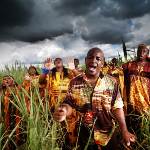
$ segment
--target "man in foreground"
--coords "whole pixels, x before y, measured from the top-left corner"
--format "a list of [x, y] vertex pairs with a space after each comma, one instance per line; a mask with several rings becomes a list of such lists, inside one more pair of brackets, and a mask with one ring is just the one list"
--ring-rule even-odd
[[123, 109], [123, 103], [120, 94], [117, 82], [114, 78], [107, 75], [102, 75], [101, 70], [104, 64], [104, 55], [102, 51], [98, 48], [93, 48], [88, 51], [85, 61], [86, 65], [86, 69], [85, 74], [80, 75], [73, 79], [70, 83], [67, 96], [61, 106], [55, 111], [54, 116], [54, 120], [61, 122], [68, 118], [75, 109], [79, 116], [78, 124], [78, 128], [79, 140], [78, 138], [79, 149], [83, 150], [84, 149], [93, 150], [103, 149], [108, 150], [113, 149], [111, 150], [116, 150], [116, 142], [111, 142], [115, 129], [115, 119], [117, 120], [121, 131], [123, 140], [127, 146], [130, 146], [130, 142], [135, 142], [135, 136], [128, 132], [126, 125], [125, 120]]

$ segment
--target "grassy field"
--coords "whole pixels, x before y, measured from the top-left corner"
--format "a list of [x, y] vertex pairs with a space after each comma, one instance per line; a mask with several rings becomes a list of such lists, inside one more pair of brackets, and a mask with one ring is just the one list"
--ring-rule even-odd
[[[48, 99], [45, 99], [46, 103], [44, 105], [42, 102], [38, 89], [35, 88], [34, 90], [29, 93], [22, 89], [22, 91], [17, 95], [14, 94], [14, 101], [10, 101], [19, 111], [21, 115], [21, 122], [25, 123], [26, 124], [26, 128], [22, 131], [27, 135], [25, 143], [19, 147], [18, 146], [18, 150], [55, 150], [60, 149], [56, 141], [58, 140], [61, 142], [65, 141], [64, 140], [62, 135], [64, 135], [62, 126], [58, 123], [54, 121], [50, 111], [48, 107]], [[137, 141], [137, 145], [134, 150], [149, 150], [150, 148], [150, 115], [148, 115], [142, 117], [142, 131], [138, 137]], [[5, 70], [1, 71], [0, 74], [0, 80], [2, 80], [3, 75], [12, 75], [15, 79], [15, 81], [19, 84], [21, 84], [25, 75], [26, 71], [26, 68], [21, 66], [17, 67], [13, 66], [10, 69], [6, 66]], [[9, 140], [13, 139], [14, 133], [16, 129], [19, 126], [16, 126], [12, 131], [9, 136], [9, 139], [5, 140], [5, 143], [0, 143], [0, 147], [0, 149], [4, 150], [5, 147], [9, 141]], [[31, 103], [30, 110], [30, 114], [27, 110], [25, 106], [25, 97], [29, 98]], [[3, 122], [1, 122], [0, 125], [0, 142], [1, 142], [4, 137], [5, 137], [5, 133], [3, 131]], [[45, 98], [48, 97], [46, 93]], [[3, 102], [2, 100], [1, 103]]]

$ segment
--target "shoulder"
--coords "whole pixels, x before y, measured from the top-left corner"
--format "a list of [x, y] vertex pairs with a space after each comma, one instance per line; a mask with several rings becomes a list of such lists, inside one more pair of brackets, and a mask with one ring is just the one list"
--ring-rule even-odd
[[134, 61], [130, 61], [126, 63], [125, 62], [122, 66], [123, 70], [130, 68], [130, 66], [136, 65], [137, 63], [137, 61], [135, 59]]
[[103, 79], [104, 80], [110, 83], [115, 85], [119, 83], [118, 82], [116, 78], [112, 76], [107, 74], [107, 75], [104, 76]]
[[77, 85], [82, 84], [84, 79], [83, 80], [83, 75], [81, 74], [75, 77], [70, 81], [70, 85]]
[[50, 72], [52, 72], [56, 71], [56, 67], [53, 67]]

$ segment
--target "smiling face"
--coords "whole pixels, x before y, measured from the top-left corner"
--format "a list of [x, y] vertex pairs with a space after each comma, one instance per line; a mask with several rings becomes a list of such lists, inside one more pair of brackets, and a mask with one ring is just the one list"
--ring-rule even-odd
[[85, 60], [87, 74], [94, 77], [99, 76], [100, 71], [104, 64], [104, 55], [102, 51], [103, 50], [101, 50], [98, 48], [93, 48], [90, 50], [89, 51]]

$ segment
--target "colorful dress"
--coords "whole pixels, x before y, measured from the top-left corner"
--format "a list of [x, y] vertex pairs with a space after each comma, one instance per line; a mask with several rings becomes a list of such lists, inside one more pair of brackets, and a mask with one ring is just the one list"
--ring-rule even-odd
[[[34, 88], [38, 88], [39, 86], [39, 75], [37, 75], [33, 77], [31, 77], [28, 73], [25, 77], [24, 82], [23, 80], [22, 86], [26, 92], [30, 95], [32, 89]], [[30, 112], [30, 100], [28, 96], [24, 93], [25, 95], [25, 99], [27, 111]]]
[[[125, 84], [125, 90], [124, 88], [125, 93], [124, 97], [126, 97], [127, 102], [126, 100], [127, 105], [126, 110], [127, 113], [126, 118], [127, 125], [129, 130], [132, 132], [136, 133], [137, 136], [140, 135], [141, 135], [142, 125], [142, 119], [144, 115], [149, 116], [150, 110], [150, 62], [142, 62], [132, 61], [134, 62], [129, 62], [123, 65], [124, 74]], [[139, 139], [143, 138], [140, 136]]]
[[139, 63], [135, 61], [134, 61], [123, 65], [124, 72], [125, 78], [126, 93], [128, 109], [128, 113], [131, 113], [132, 111], [136, 111], [140, 113], [140, 114], [147, 113], [149, 113], [148, 112], [150, 108], [150, 62], [147, 62]]
[[79, 124], [79, 131], [80, 129], [79, 137], [79, 141], [80, 145], [85, 145], [84, 141], [86, 143], [89, 137], [89, 133], [91, 132], [92, 128], [94, 128], [92, 134], [91, 142], [104, 146], [108, 143], [112, 136], [115, 129], [115, 122], [113, 118], [112, 111], [112, 110], [123, 107], [123, 102], [118, 89], [118, 85], [115, 79], [114, 78], [107, 75], [102, 77], [99, 77], [97, 81], [96, 86], [93, 88], [90, 86], [87, 80], [86, 75], [83, 74], [73, 79], [70, 83], [69, 90], [66, 98], [64, 102], [64, 103], [69, 104], [72, 108], [76, 110], [79, 116], [80, 120], [77, 120], [83, 122], [82, 123], [81, 127]]
[[64, 72], [60, 72], [62, 73], [56, 71], [55, 74], [55, 76], [52, 75], [52, 70], [47, 76], [48, 87], [47, 87], [49, 91], [50, 99], [50, 108], [59, 106], [62, 101], [63, 101], [66, 96], [68, 88], [68, 86], [70, 82], [70, 81], [74, 76], [73, 72], [69, 69], [67, 69], [68, 73], [68, 76], [65, 77], [64, 74]]
[[[73, 70], [67, 69], [68, 73], [68, 76], [64, 77], [64, 72], [61, 73], [56, 71], [55, 74], [55, 76], [52, 75], [52, 71], [47, 75], [48, 87], [50, 99], [49, 104], [50, 102], [50, 108], [52, 112], [53, 113], [56, 108], [63, 102], [66, 96], [68, 89], [69, 84], [71, 80], [74, 76], [74, 75], [72, 71]], [[73, 144], [75, 144], [77, 136], [76, 135], [74, 132], [75, 126], [74, 127], [74, 123], [77, 119], [76, 118], [76, 111], [73, 112], [71, 116], [67, 119], [67, 133], [69, 133], [66, 137], [66, 141], [68, 141]]]
[[120, 67], [114, 66], [116, 67], [110, 67], [108, 73], [109, 74], [116, 78], [116, 79], [118, 82], [120, 88], [122, 99], [123, 97], [123, 100], [127, 98], [125, 97], [124, 96], [124, 76], [123, 69]]
[[[5, 135], [7, 139], [7, 137], [15, 128], [15, 131], [12, 139], [13, 139], [16, 145], [18, 145], [21, 141], [21, 137], [20, 135], [21, 131], [19, 127], [20, 127], [21, 121], [19, 110], [16, 108], [14, 104], [16, 104], [15, 97], [17, 94], [18, 96], [18, 88], [17, 86], [13, 86], [15, 87], [6, 88], [6, 90], [4, 90], [3, 103], [3, 110], [4, 114], [3, 112], [4, 124], [5, 130], [4, 130], [6, 135]], [[15, 145], [10, 141], [11, 142], [8, 142], [7, 148], [14, 149], [15, 149]], [[18, 126], [17, 128], [15, 127]]]

